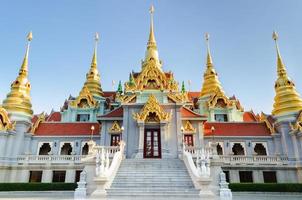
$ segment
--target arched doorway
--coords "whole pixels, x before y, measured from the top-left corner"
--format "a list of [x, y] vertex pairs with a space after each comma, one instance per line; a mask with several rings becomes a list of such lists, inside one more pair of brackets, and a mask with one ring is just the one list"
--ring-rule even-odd
[[85, 144], [82, 148], [82, 155], [88, 155], [89, 149], [89, 147], [87, 143], [85, 143]]
[[267, 155], [266, 149], [262, 143], [256, 143], [255, 147], [254, 148], [254, 152], [258, 155]]
[[42, 155], [49, 155], [49, 154], [51, 151], [51, 147], [49, 143], [43, 143], [39, 150], [39, 153], [37, 154]]
[[223, 151], [222, 146], [218, 143], [216, 147], [217, 151], [218, 156], [219, 155], [223, 155]]
[[232, 148], [232, 151], [234, 155], [245, 155], [244, 147], [239, 143], [235, 143]]
[[64, 144], [61, 148], [61, 153], [59, 154], [64, 155], [71, 155], [72, 151], [72, 147], [70, 143], [64, 143]]

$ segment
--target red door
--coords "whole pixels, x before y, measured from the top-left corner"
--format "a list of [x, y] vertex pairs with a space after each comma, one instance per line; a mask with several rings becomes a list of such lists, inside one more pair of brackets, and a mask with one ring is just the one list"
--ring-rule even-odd
[[161, 158], [161, 149], [160, 134], [160, 130], [158, 129], [145, 129], [144, 140], [144, 158]]
[[120, 134], [115, 134], [111, 135], [111, 146], [118, 146], [120, 142]]
[[194, 146], [193, 137], [193, 135], [191, 134], [186, 134], [188, 135], [184, 135], [184, 141], [187, 146]]

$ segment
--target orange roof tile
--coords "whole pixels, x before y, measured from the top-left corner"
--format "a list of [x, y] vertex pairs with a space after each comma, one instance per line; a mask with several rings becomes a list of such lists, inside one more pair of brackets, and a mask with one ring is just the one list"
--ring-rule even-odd
[[53, 122], [51, 121], [56, 122], [60, 122], [61, 120], [61, 113], [59, 112], [53, 112], [48, 116], [47, 116], [45, 121], [49, 122]]
[[243, 117], [243, 121], [246, 122], [257, 122], [258, 121], [255, 115], [253, 114], [255, 113], [249, 112], [244, 112]]
[[[253, 122], [255, 123], [235, 122], [221, 122], [223, 123], [215, 122], [206, 122], [204, 125], [204, 134], [207, 136], [213, 136], [211, 135], [218, 136], [269, 136], [271, 135], [270, 131], [266, 125], [267, 124], [260, 122], [262, 123]], [[211, 129], [212, 125], [215, 129], [213, 133], [212, 133]]]
[[196, 113], [193, 111], [185, 107], [183, 107], [180, 109], [181, 115], [181, 117], [184, 118], [202, 118], [206, 117], [206, 116], [198, 114], [199, 113]]
[[94, 135], [98, 135], [100, 132], [100, 124], [98, 123], [75, 122], [73, 123], [61, 123], [43, 122], [45, 123], [40, 123], [34, 134], [40, 136], [64, 136], [83, 135], [91, 135], [91, 126], [93, 125], [95, 128]]
[[104, 115], [98, 117], [123, 117], [123, 107], [121, 106], [112, 111]]

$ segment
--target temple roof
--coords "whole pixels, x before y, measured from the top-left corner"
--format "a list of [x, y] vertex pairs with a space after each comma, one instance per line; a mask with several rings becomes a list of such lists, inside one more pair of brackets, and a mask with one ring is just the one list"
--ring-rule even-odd
[[70, 123], [46, 122], [42, 122], [44, 123], [40, 123], [34, 133], [37, 136], [61, 136], [59, 135], [66, 136], [71, 136], [76, 135], [74, 136], [83, 135], [91, 135], [91, 126], [95, 127], [94, 135], [99, 135], [100, 125], [99, 123], [76, 122]]
[[[204, 132], [205, 136], [210, 136], [214, 135], [215, 136], [271, 136], [271, 133], [269, 129], [264, 122], [259, 123], [257, 122], [248, 123], [246, 122], [226, 122], [222, 123], [216, 122], [206, 122], [204, 125]], [[212, 133], [211, 129], [212, 125], [215, 129], [213, 133]]]
[[106, 118], [110, 117], [108, 118], [113, 117], [113, 118], [116, 117], [123, 117], [123, 107], [121, 106], [112, 111], [104, 115], [98, 116], [104, 118], [108, 117]]
[[185, 107], [183, 107], [180, 109], [181, 115], [181, 117], [184, 118], [203, 118], [207, 117], [205, 115], [201, 115], [197, 113], [196, 113], [193, 111]]

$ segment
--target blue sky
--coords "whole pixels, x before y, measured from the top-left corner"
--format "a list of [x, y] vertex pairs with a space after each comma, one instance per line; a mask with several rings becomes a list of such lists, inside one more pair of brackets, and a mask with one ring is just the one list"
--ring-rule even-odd
[[246, 110], [271, 112], [275, 92], [273, 87], [276, 76], [276, 57], [274, 43], [271, 37], [273, 29], [279, 33], [279, 43], [282, 56], [290, 76], [295, 81], [298, 92], [302, 93], [302, 59], [302, 41], [301, 37], [302, 1], [256, 0], [251, 1], [231, 0], [213, 0], [209, 1], [195, 0], [186, 1], [174, 0], [149, 1], [137, 0], [113, 0], [109, 1], [91, 0], [59, 0], [45, 1], [31, 0], [23, 1], [11, 0], [0, 2], [0, 23], [1, 27], [0, 38], [0, 102], [4, 99], [10, 88], [10, 84], [16, 77], [24, 55], [26, 43], [25, 37], [31, 29], [34, 37], [31, 47], [29, 67], [32, 87], [31, 93], [34, 112], [49, 111], [53, 108], [57, 111], [70, 94], [77, 96], [85, 80], [85, 75], [89, 68], [91, 60], [94, 42], [93, 37], [96, 30], [100, 35], [98, 58], [102, 85], [104, 90], [112, 90], [111, 81], [127, 81], [129, 71], [140, 71], [140, 61], [144, 56], [149, 29], [149, 16], [148, 9], [152, 3], [155, 7], [155, 32], [160, 56], [164, 64], [163, 68], [167, 71], [173, 71], [178, 82], [192, 80], [191, 90], [200, 91], [202, 83], [202, 76], [205, 69], [205, 50], [204, 33], [209, 31], [213, 61], [224, 89], [229, 96], [235, 94]]

